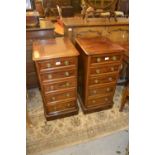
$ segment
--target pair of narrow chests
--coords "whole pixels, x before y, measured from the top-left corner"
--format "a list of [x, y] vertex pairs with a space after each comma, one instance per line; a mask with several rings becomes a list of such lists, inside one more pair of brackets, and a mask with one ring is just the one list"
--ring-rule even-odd
[[79, 107], [78, 109], [77, 97], [84, 113], [87, 113], [101, 110], [111, 108], [113, 105], [113, 98], [119, 73], [119, 69], [121, 64], [122, 56], [124, 49], [118, 45], [113, 43], [109, 40], [105, 38], [78, 38], [77, 37], [75, 47], [70, 40], [66, 38], [61, 37], [59, 38], [45, 40], [35, 41], [33, 45], [33, 59], [36, 65], [38, 77], [40, 84], [43, 102], [45, 116], [47, 120], [50, 120], [63, 117], [72, 115], [78, 113]]

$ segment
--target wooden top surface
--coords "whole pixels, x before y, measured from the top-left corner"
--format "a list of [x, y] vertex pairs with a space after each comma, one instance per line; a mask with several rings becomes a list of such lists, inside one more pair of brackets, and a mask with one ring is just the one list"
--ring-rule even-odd
[[74, 46], [68, 38], [60, 37], [59, 38], [43, 40], [38, 40], [34, 41], [33, 46], [33, 52], [32, 59], [35, 61], [40, 60], [44, 60], [53, 58], [68, 57], [74, 56], [78, 56], [79, 54], [75, 47]]
[[81, 17], [71, 17], [69, 18], [63, 18], [63, 22], [66, 27], [82, 27], [97, 26], [104, 26], [119, 25], [129, 25], [129, 19], [127, 18], [116, 18], [118, 19], [117, 23], [114, 19], [115, 18], [111, 18], [110, 20], [107, 18], [88, 18], [88, 21], [83, 20]]
[[76, 41], [80, 46], [85, 53], [85, 54], [90, 55], [101, 54], [105, 54], [124, 51], [124, 48], [122, 47], [118, 44], [112, 42], [108, 39], [103, 37], [97, 37], [93, 38], [76, 38]]

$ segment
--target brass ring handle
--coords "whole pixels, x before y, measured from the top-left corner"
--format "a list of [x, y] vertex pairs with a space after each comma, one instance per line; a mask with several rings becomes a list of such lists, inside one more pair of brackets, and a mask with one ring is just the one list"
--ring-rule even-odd
[[109, 92], [110, 90], [109, 86], [106, 90]]
[[112, 81], [112, 77], [109, 77], [108, 80], [111, 81]]
[[65, 61], [64, 63], [65, 65], [69, 65], [69, 61]]
[[97, 62], [101, 62], [101, 58], [97, 58]]
[[68, 93], [67, 92], [66, 97], [70, 97], [70, 94]]
[[100, 70], [98, 69], [96, 69], [96, 73], [99, 74], [100, 72]]
[[111, 71], [114, 71], [114, 67], [111, 67]]
[[112, 60], [116, 61], [114, 60], [117, 60], [117, 58], [118, 57], [114, 56], [113, 55]]
[[70, 84], [69, 82], [66, 82], [66, 85], [67, 87], [71, 85]]
[[49, 68], [51, 67], [51, 64], [49, 63], [48, 62], [46, 66]]
[[100, 82], [96, 79], [96, 80], [93, 81], [96, 83]]
[[65, 72], [65, 76], [69, 76], [69, 72]]
[[54, 88], [54, 86], [50, 86], [50, 89], [53, 90]]
[[94, 100], [91, 102], [95, 103], [97, 101]]
[[95, 94], [98, 92], [95, 90], [92, 92]]
[[52, 97], [53, 102], [55, 99], [55, 97]]
[[52, 77], [52, 75], [50, 73], [48, 76], [48, 79], [51, 79]]
[[108, 98], [105, 98], [105, 101], [108, 101]]

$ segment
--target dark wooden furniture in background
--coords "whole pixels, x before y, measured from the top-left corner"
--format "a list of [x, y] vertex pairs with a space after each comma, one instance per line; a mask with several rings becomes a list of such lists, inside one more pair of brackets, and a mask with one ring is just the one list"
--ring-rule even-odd
[[55, 36], [54, 33], [54, 28], [52, 24], [53, 23], [49, 23], [45, 22], [44, 26], [42, 26], [31, 28], [27, 28], [26, 31], [26, 85], [29, 90], [29, 88], [38, 87], [38, 81], [36, 73], [36, 71], [34, 63], [32, 59], [32, 45], [34, 41], [34, 40], [38, 40], [39, 38], [39, 40], [47, 38], [53, 38]]
[[64, 28], [65, 36], [69, 37], [72, 41], [74, 44], [75, 42], [75, 38], [82, 35], [83, 37], [86, 33], [86, 36], [91, 36], [96, 34], [98, 37], [98, 35], [106, 37], [113, 41], [118, 41], [123, 43], [124, 42], [128, 42], [128, 37], [129, 23], [129, 19], [127, 18], [117, 18], [118, 21], [117, 22], [113, 19], [109, 20], [108, 18], [88, 18], [88, 20], [86, 21], [81, 18], [83, 17], [73, 17], [69, 18], [63, 18]]
[[53, 16], [58, 16], [57, 5], [62, 9], [62, 16], [65, 17], [72, 17], [75, 13], [79, 13], [81, 10], [81, 1], [79, 0], [43, 0], [43, 5], [45, 9], [45, 13], [47, 11], [49, 12], [51, 9], [53, 13]]
[[68, 116], [79, 113], [78, 112], [77, 99], [77, 68], [78, 57], [79, 53], [78, 52], [70, 41], [70, 40], [66, 38], [61, 37], [59, 38], [52, 39], [48, 40], [44, 40], [36, 41], [33, 44], [33, 59], [35, 62], [37, 70], [39, 80], [41, 88], [42, 97], [43, 99], [45, 116], [47, 120], [50, 120], [66, 116]]
[[105, 109], [110, 108], [113, 106], [113, 97], [115, 90], [117, 79], [118, 79], [119, 71], [122, 59], [122, 55], [124, 50], [122, 47], [117, 44], [112, 43], [110, 40], [103, 37], [99, 37], [95, 38], [77, 38], [76, 41], [76, 46], [79, 52], [80, 52], [79, 61], [78, 86], [79, 100], [83, 109], [84, 113], [88, 113], [90, 112], [97, 111]]

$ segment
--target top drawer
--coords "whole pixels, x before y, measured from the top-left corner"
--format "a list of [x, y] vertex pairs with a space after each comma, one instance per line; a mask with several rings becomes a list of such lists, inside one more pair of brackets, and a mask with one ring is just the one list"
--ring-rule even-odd
[[96, 64], [109, 63], [120, 62], [122, 57], [122, 55], [120, 54], [117, 54], [113, 55], [100, 55], [91, 57], [91, 64], [95, 64], [96, 66]]
[[77, 64], [76, 63], [76, 57], [68, 57], [66, 58], [55, 58], [50, 60], [44, 61], [42, 61], [38, 62], [39, 70], [42, 71], [51, 70], [49, 69], [65, 66], [69, 66]]

